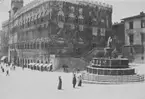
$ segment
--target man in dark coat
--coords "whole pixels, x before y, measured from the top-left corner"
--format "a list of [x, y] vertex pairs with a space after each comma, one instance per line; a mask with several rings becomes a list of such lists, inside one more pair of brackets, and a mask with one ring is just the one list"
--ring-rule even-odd
[[51, 73], [53, 68], [52, 64], [51, 63], [50, 68]]
[[59, 81], [58, 86], [58, 90], [61, 90], [62, 88], [62, 80], [60, 75], [59, 77]]
[[4, 69], [5, 68], [1, 67], [3, 73], [4, 73]]
[[73, 82], [73, 88], [75, 88], [76, 82], [76, 75], [74, 74], [73, 80], [72, 84]]

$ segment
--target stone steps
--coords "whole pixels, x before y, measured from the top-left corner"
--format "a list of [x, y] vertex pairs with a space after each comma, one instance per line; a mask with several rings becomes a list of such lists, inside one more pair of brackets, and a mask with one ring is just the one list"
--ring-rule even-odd
[[82, 54], [82, 59], [88, 62], [93, 58], [93, 56], [100, 52], [104, 51], [104, 48], [93, 48], [92, 50], [88, 52], [83, 55]]
[[83, 82], [86, 83], [95, 83], [93, 84], [98, 83], [122, 83], [137, 82], [141, 82], [145, 80], [144, 77], [144, 75], [125, 75], [119, 76], [105, 75], [97, 75], [85, 73], [83, 73], [82, 76]]

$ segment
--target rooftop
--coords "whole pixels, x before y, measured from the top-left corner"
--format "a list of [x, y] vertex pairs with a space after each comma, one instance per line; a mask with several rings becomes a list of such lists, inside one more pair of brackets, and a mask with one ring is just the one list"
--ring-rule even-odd
[[34, 0], [32, 1], [20, 9], [14, 16], [14, 18], [18, 17], [19, 16], [23, 13], [24, 13], [33, 8], [48, 1], [61, 1], [74, 3], [86, 5], [96, 6], [100, 6], [106, 8], [112, 9], [112, 5], [107, 4], [105, 3], [92, 0]]
[[124, 24], [124, 21], [120, 21], [122, 22], [115, 22], [114, 21], [113, 26]]
[[138, 15], [136, 15], [129, 17], [121, 19], [122, 20], [129, 20], [139, 18], [145, 17], [145, 13], [144, 12], [140, 12], [140, 14]]

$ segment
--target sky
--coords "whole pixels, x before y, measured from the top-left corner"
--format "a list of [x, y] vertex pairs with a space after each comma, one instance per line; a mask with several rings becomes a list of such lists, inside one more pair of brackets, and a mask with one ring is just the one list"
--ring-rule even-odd
[[[145, 12], [145, 0], [99, 0], [101, 2], [107, 3], [113, 6], [112, 21], [113, 22], [120, 22], [120, 19], [127, 17], [128, 17], [139, 14], [142, 10], [143, 11]], [[11, 0], [0, 0], [0, 28], [1, 30], [1, 26], [2, 22], [8, 19], [8, 12], [10, 9], [10, 4]], [[34, 0], [24, 0], [24, 5], [32, 1]], [[97, 0], [95, 0], [97, 1], [99, 1]]]

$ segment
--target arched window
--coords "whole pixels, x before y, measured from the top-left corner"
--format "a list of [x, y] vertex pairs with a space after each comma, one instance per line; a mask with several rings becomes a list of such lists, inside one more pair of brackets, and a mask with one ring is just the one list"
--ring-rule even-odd
[[37, 49], [39, 49], [39, 43], [37, 43]]
[[41, 45], [41, 49], [44, 49], [44, 43], [42, 41]]
[[27, 49], [31, 48], [30, 47], [28, 42], [27, 45]]
[[48, 46], [48, 43], [46, 41], [45, 43], [45, 47], [47, 50]]
[[25, 66], [27, 63], [27, 59], [25, 59]]
[[33, 49], [33, 43], [31, 43], [31, 45], [30, 49]]
[[34, 43], [33, 46], [34, 49], [36, 49], [36, 43]]
[[20, 49], [22, 49], [22, 44], [20, 42]]
[[22, 49], [25, 49], [25, 45], [26, 44], [22, 43]]
[[24, 49], [27, 49], [27, 44], [24, 44]]
[[29, 65], [30, 61], [28, 58], [28, 63]]
[[20, 49], [20, 42], [18, 45], [18, 49]]
[[23, 58], [22, 63], [24, 66], [24, 60]]
[[17, 49], [19, 49], [19, 44], [17, 44]]

